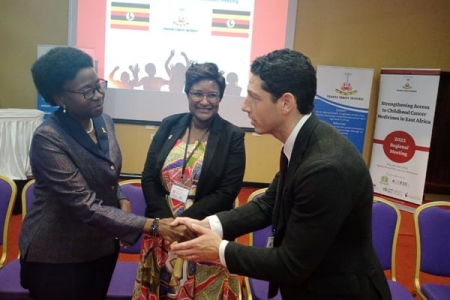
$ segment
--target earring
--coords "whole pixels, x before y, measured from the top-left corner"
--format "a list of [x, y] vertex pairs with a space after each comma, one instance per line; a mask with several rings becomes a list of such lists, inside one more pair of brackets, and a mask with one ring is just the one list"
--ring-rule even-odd
[[66, 109], [64, 104], [63, 109], [63, 113], [66, 113]]

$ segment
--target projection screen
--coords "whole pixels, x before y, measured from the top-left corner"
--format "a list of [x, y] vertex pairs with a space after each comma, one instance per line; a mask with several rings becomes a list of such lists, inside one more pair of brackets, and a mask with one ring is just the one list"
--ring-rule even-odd
[[157, 125], [165, 117], [172, 114], [188, 111], [187, 97], [183, 91], [185, 70], [193, 62], [213, 62], [217, 64], [227, 80], [227, 87], [220, 105], [219, 114], [231, 122], [245, 129], [252, 130], [247, 116], [241, 109], [241, 104], [246, 95], [250, 64], [257, 57], [276, 49], [293, 47], [297, 1], [291, 0], [134, 0], [113, 1], [109, 0], [70, 0], [69, 25], [69, 45], [80, 48], [93, 56], [99, 77], [109, 80], [104, 111], [112, 116], [115, 122]]

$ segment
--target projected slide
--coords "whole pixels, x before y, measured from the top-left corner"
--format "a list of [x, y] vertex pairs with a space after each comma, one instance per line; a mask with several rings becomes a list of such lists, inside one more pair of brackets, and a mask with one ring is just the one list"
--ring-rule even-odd
[[246, 95], [246, 88], [249, 77], [249, 68], [253, 59], [272, 50], [292, 46], [295, 14], [288, 11], [294, 7], [288, 0], [267, 1], [245, 0], [137, 0], [127, 1], [95, 0], [78, 0], [73, 7], [77, 8], [73, 19], [77, 23], [71, 25], [75, 37], [74, 46], [88, 50], [94, 57], [99, 76], [107, 79], [109, 83], [105, 104], [105, 112], [111, 115], [117, 122], [127, 122], [156, 124], [168, 115], [188, 111], [187, 97], [184, 92], [184, 75], [187, 68], [192, 62], [213, 62], [217, 64], [227, 80], [225, 94], [220, 105], [219, 114], [230, 121], [241, 127], [247, 128], [251, 127], [246, 114], [241, 111], [241, 104]]

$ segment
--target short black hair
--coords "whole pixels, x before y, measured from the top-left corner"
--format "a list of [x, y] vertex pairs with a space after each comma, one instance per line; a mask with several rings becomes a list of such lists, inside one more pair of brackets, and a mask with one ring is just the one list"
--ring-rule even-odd
[[53, 106], [57, 106], [58, 105], [55, 100], [55, 96], [63, 92], [63, 85], [67, 82], [73, 80], [81, 69], [93, 67], [93, 60], [88, 54], [76, 48], [70, 47], [56, 47], [51, 49], [45, 54], [38, 58], [34, 63], [31, 69], [33, 80], [36, 88], [46, 102]]
[[317, 84], [316, 73], [309, 58], [301, 53], [290, 49], [282, 49], [276, 50], [266, 55], [256, 58], [251, 65], [251, 73], [260, 77], [262, 81], [262, 89], [268, 92], [272, 95], [272, 99], [275, 103], [283, 94], [288, 92], [293, 94], [296, 99], [298, 110], [303, 114], [308, 114], [314, 109], [314, 100], [316, 93]]
[[219, 87], [220, 99], [222, 99], [225, 90], [226, 84], [225, 78], [223, 76], [223, 72], [219, 71], [218, 66], [214, 63], [207, 62], [205, 63], [192, 63], [188, 69], [185, 74], [185, 86], [184, 90], [187, 95], [189, 93], [192, 86], [202, 80], [213, 80], [217, 83]]

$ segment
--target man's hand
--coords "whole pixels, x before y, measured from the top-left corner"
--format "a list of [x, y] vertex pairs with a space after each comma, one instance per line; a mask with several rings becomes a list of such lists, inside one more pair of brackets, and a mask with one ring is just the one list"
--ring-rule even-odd
[[186, 217], [178, 217], [169, 225], [174, 226], [178, 226], [181, 224], [186, 226], [192, 230], [192, 224], [196, 224], [205, 228], [210, 229], [210, 225], [208, 219], [199, 220]]
[[166, 245], [169, 245], [174, 242], [181, 242], [193, 239], [197, 236], [195, 233], [186, 226], [182, 224], [176, 226], [172, 226], [173, 218], [164, 218], [159, 221], [159, 225], [158, 232], [163, 239]]
[[[222, 240], [219, 235], [202, 225], [201, 224], [204, 220], [197, 223], [191, 223], [189, 227], [199, 236], [192, 240], [180, 243], [175, 242], [171, 245], [170, 250], [180, 257], [187, 260], [196, 262], [201, 261], [206, 262], [204, 261], [211, 262], [219, 260], [219, 247]], [[189, 219], [187, 218], [177, 218], [174, 223], [181, 219]], [[209, 221], [208, 226], [209, 228]]]

